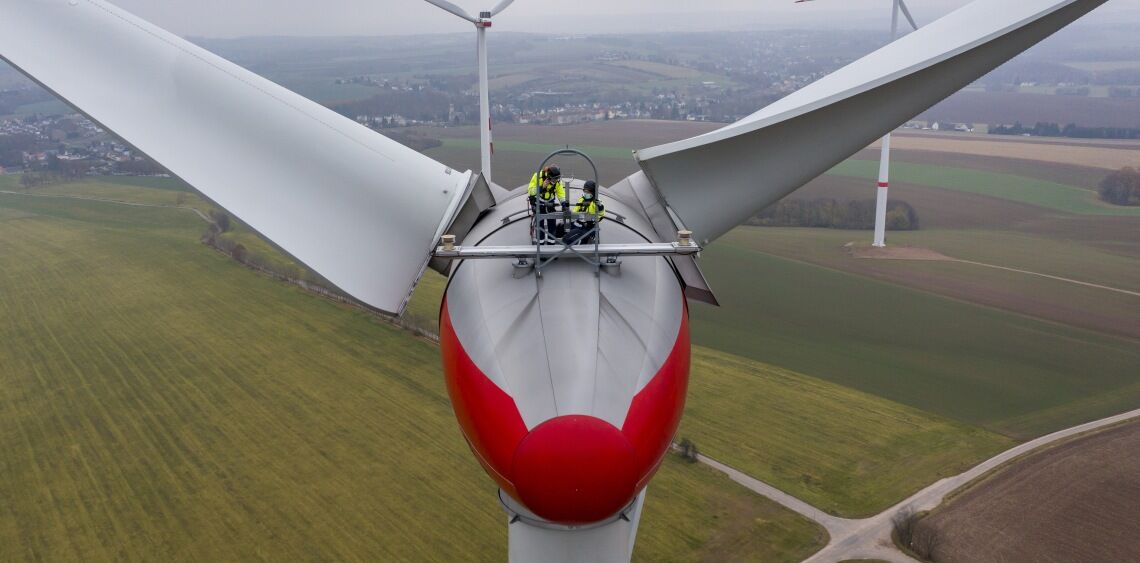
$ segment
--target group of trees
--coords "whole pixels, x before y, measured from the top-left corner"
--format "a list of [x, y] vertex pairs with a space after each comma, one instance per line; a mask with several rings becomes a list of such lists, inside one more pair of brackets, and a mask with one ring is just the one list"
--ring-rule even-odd
[[923, 515], [916, 512], [913, 507], [907, 506], [896, 513], [892, 518], [893, 536], [897, 543], [925, 561], [931, 561], [935, 560], [938, 549], [942, 542], [942, 537], [936, 528], [921, 521]]
[[997, 135], [1027, 135], [1049, 137], [1085, 138], [1100, 139], [1140, 139], [1140, 128], [1108, 127], [1082, 127], [1072, 123], [1062, 127], [1058, 123], [1040, 122], [1031, 127], [1025, 126], [1017, 122], [1011, 126], [1001, 125], [989, 127], [989, 133]]
[[9, 167], [22, 166], [25, 152], [35, 152], [40, 145], [40, 143], [35, 136], [25, 133], [11, 134], [0, 135], [0, 166]]
[[[279, 259], [248, 248], [231, 234], [237, 224], [225, 211], [213, 210], [208, 214], [211, 222], [201, 239], [202, 243], [230, 256], [239, 263], [327, 298], [345, 303], [358, 304], [352, 297], [342, 292], [322, 276], [298, 264]], [[408, 313], [395, 320], [382, 317], [419, 336], [438, 341], [437, 327], [434, 319]], [[185, 198], [179, 197], [179, 205], [185, 202]]]
[[60, 177], [55, 173], [47, 171], [25, 172], [20, 177], [21, 186], [25, 189], [29, 189], [55, 183], [61, 181]]
[[691, 463], [699, 461], [699, 450], [694, 442], [687, 438], [683, 438], [675, 448], [678, 455], [683, 459]]
[[[767, 208], [745, 222], [749, 225], [760, 226], [781, 226], [868, 230], [874, 229], [876, 200], [859, 200], [844, 202], [827, 198], [813, 200], [787, 199]], [[892, 200], [887, 203], [886, 228], [895, 231], [919, 229], [919, 221], [916, 210], [904, 201]]]
[[1126, 167], [1109, 175], [1099, 183], [1099, 192], [1101, 199], [1107, 202], [1118, 205], [1140, 206], [1140, 171], [1131, 167]]

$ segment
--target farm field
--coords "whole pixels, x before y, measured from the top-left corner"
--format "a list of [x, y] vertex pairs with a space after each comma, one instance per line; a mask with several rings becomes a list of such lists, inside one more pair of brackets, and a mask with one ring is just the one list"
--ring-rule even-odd
[[892, 138], [892, 149], [933, 151], [1038, 161], [1050, 163], [1099, 168], [1114, 170], [1126, 166], [1134, 165], [1140, 145], [1137, 141], [1093, 140], [1058, 138], [1029, 138], [1010, 136], [900, 131], [897, 144]]
[[919, 118], [925, 120], [941, 120], [955, 122], [971, 121], [991, 124], [1019, 122], [1027, 124], [1042, 122], [1055, 122], [1061, 124], [1074, 123], [1090, 127], [1113, 127], [1126, 126], [1133, 127], [1140, 122], [1140, 104], [1136, 104], [1134, 99], [1030, 94], [1007, 92], [964, 91], [953, 95], [922, 114]]
[[[891, 199], [905, 201], [917, 210], [921, 232], [956, 232], [976, 242], [978, 247], [989, 246], [1000, 248], [1005, 245], [988, 243], [984, 236], [988, 233], [1008, 233], [1058, 243], [1072, 243], [1100, 251], [1135, 259], [1140, 257], [1140, 218], [1127, 216], [1083, 215], [1060, 212], [1037, 206], [969, 192], [935, 188], [893, 180], [890, 193]], [[874, 195], [874, 180], [826, 175], [809, 183], [790, 197], [795, 199], [833, 198], [841, 201], [868, 200]], [[1053, 248], [1036, 248], [1040, 259], [1050, 259]], [[872, 232], [867, 231], [848, 240], [870, 241]], [[900, 233], [893, 230], [888, 236], [888, 245]]]
[[[116, 177], [96, 178], [37, 187], [27, 193], [38, 195], [56, 195], [75, 196], [159, 206], [178, 207], [187, 207], [206, 212], [215, 207], [196, 194], [175, 188], [160, 188], [140, 182], [144, 178], [123, 178], [137, 181], [133, 183], [120, 183]], [[15, 186], [6, 186], [19, 183], [17, 181], [0, 182], [0, 189], [9, 190], [20, 189]], [[17, 179], [14, 175], [3, 179]]]
[[1135, 523], [1140, 520], [1140, 489], [1135, 480], [1140, 471], [1140, 423], [1130, 422], [1098, 432], [1078, 437], [1011, 462], [953, 497], [920, 522], [920, 526], [935, 529], [942, 540], [936, 553], [938, 562], [1029, 562], [1049, 560], [1080, 561], [1140, 561], [1140, 545], [1135, 534]]
[[1140, 382], [1135, 376], [1140, 354], [1136, 341], [1021, 316], [819, 266], [774, 256], [751, 247], [738, 230], [705, 251], [702, 265], [724, 308], [692, 307], [693, 342], [816, 377], [1021, 439], [1125, 410], [1140, 401]]
[[[1140, 327], [1135, 321], [1140, 315], [1140, 260], [1098, 250], [1087, 245], [1008, 232], [971, 230], [932, 230], [889, 233], [889, 249], [914, 248], [933, 251], [932, 257], [942, 256], [938, 260], [870, 259], [855, 256], [869, 245], [869, 232], [815, 229], [741, 227], [727, 236], [724, 240], [773, 255], [814, 264], [931, 293], [1074, 326], [1140, 340]], [[999, 268], [1025, 270], [1020, 273]], [[1072, 281], [1043, 277], [1055, 276]], [[1094, 287], [1075, 282], [1104, 286]]]
[[[1140, 260], [1114, 253], [1102, 251], [1081, 242], [1017, 232], [980, 229], [932, 229], [928, 230], [890, 232], [887, 239], [891, 246], [928, 248], [954, 258], [1006, 266], [1140, 292]], [[729, 240], [742, 241], [770, 253], [828, 265], [850, 264], [849, 252], [839, 249], [848, 242], [870, 243], [869, 231], [852, 231], [821, 229], [741, 227], [732, 233]]]
[[[1094, 190], [1010, 174], [1000, 174], [963, 168], [895, 161], [891, 165], [891, 180], [943, 189], [961, 191], [1038, 206], [1061, 212], [1085, 215], [1106, 215], [1140, 217], [1140, 208], [1111, 205], [1100, 201]], [[836, 166], [828, 174], [874, 180], [878, 175], [879, 161], [850, 159]]]
[[941, 477], [956, 474], [1015, 444], [1011, 439], [839, 385], [702, 346], [694, 347], [690, 395], [679, 436], [692, 439], [705, 455], [735, 467], [825, 511], [845, 517], [865, 517], [881, 511]]
[[[434, 345], [358, 311], [331, 303], [254, 273], [198, 243], [202, 220], [185, 211], [0, 194], [0, 381], [0, 469], [6, 477], [0, 481], [0, 559], [415, 559], [454, 560], [477, 552], [493, 560], [505, 556], [505, 518], [493, 498], [493, 486], [466, 449], [448, 405]], [[745, 546], [756, 560], [799, 560], [823, 544], [822, 529], [701, 467], [670, 460], [653, 483], [636, 553], [642, 560], [700, 560], [720, 546]]]
[[[1052, 162], [1041, 160], [959, 152], [949, 152], [955, 145], [947, 145], [945, 151], [915, 149], [911, 150], [898, 148], [898, 143], [892, 141], [892, 160], [917, 164], [928, 164], [1006, 174], [1047, 181], [1096, 191], [1099, 182], [1113, 169], [1099, 168], [1080, 163], [1075, 164]], [[878, 161], [881, 155], [877, 142], [869, 148], [857, 154], [854, 159]], [[891, 137], [901, 139], [910, 138], [903, 132]]]

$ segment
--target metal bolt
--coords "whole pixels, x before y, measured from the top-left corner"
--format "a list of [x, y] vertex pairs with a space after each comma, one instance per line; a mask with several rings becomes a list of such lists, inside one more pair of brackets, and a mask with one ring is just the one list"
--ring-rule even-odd
[[677, 234], [678, 236], [678, 246], [692, 246], [692, 232], [688, 230], [679, 230]]
[[455, 250], [455, 242], [456, 238], [455, 235], [449, 234], [441, 236], [441, 238], [444, 251], [450, 252]]

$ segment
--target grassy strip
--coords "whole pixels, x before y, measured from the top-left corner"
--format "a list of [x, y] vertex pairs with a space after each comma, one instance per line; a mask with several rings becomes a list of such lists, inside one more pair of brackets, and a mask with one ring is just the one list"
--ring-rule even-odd
[[862, 517], [875, 514], [942, 477], [956, 474], [1014, 444], [1009, 438], [815, 378], [704, 347], [695, 347], [690, 397], [681, 434], [695, 441], [704, 453], [748, 473], [822, 509], [844, 517]]
[[[916, 184], [995, 197], [1069, 213], [1092, 215], [1140, 216], [1140, 208], [1115, 206], [1099, 201], [1095, 192], [1082, 188], [1009, 174], [1001, 174], [963, 168], [901, 162], [893, 162], [891, 169], [891, 181]], [[878, 174], [878, 161], [850, 159], [836, 166], [828, 174], [868, 179], [876, 179]]]

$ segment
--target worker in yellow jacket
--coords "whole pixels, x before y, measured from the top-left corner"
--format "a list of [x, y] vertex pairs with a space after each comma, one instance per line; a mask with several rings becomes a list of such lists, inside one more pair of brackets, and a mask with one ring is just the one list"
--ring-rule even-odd
[[586, 182], [583, 187], [583, 194], [572, 210], [574, 219], [571, 227], [563, 240], [567, 244], [594, 244], [598, 233], [593, 230], [605, 216], [604, 206], [597, 196], [597, 183], [591, 180]]
[[[561, 180], [561, 170], [555, 166], [549, 166], [533, 175], [528, 188], [528, 201], [536, 215], [541, 214], [554, 214], [560, 201], [563, 213], [570, 209], [565, 186]], [[539, 224], [536, 220], [534, 236], [537, 242], [544, 244], [551, 244], [556, 242], [560, 225], [558, 219], [553, 217], [548, 217], [542, 220], [542, 229], [538, 229]]]

